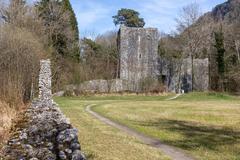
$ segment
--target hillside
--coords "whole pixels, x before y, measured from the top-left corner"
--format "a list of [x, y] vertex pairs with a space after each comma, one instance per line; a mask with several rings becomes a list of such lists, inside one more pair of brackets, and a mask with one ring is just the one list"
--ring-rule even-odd
[[[174, 35], [168, 35], [161, 39], [159, 43], [159, 55], [172, 58], [187, 57], [193, 55], [194, 58], [209, 58], [210, 84], [212, 90], [219, 91], [223, 90], [231, 92], [239, 92], [240, 90], [239, 70], [240, 58], [240, 29], [239, 31], [240, 23], [240, 0], [229, 0], [225, 2], [214, 7], [211, 11], [204, 14], [198, 19], [189, 26], [186, 26], [180, 34]], [[223, 56], [224, 66], [224, 78], [220, 76], [219, 71], [218, 58], [219, 54], [216, 46], [216, 35], [223, 34], [223, 39], [222, 46], [224, 50]], [[189, 21], [194, 14], [194, 10], [196, 6], [189, 6], [189, 8], [185, 8], [185, 17], [182, 18], [183, 25]], [[223, 85], [219, 85], [225, 81]], [[182, 23], [179, 23], [180, 28]]]
[[236, 22], [239, 20], [240, 12], [240, 0], [228, 0], [228, 1], [222, 4], [218, 5], [212, 10], [211, 15], [214, 19], [214, 20], [219, 21], [223, 20], [224, 21], [229, 23]]
[[227, 24], [229, 24], [239, 22], [240, 18], [240, 0], [229, 0], [223, 3], [218, 5], [212, 9], [212, 11], [206, 13], [202, 16], [199, 19], [198, 23], [210, 22], [209, 21], [209, 20], [213, 20], [216, 22], [223, 22]]

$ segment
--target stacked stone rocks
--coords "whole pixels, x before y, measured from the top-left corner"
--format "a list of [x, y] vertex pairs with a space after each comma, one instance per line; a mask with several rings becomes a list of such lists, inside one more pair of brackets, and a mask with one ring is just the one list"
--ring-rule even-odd
[[75, 160], [84, 160], [86, 159], [82, 153], [81, 150], [80, 144], [78, 140], [78, 131], [71, 125], [69, 121], [60, 110], [56, 103], [53, 102], [51, 96], [51, 92], [49, 87], [51, 83], [51, 73], [49, 73], [50, 65], [50, 61], [41, 61], [42, 68], [41, 66], [39, 85], [41, 91], [40, 92], [39, 99], [33, 102], [31, 106], [22, 114], [17, 122], [13, 128], [12, 134], [10, 139], [7, 145], [4, 150], [5, 158], [3, 159], [12, 160]]
[[41, 60], [40, 65], [41, 69], [40, 67], [39, 80], [39, 100], [43, 102], [47, 105], [51, 106], [52, 104], [52, 99], [51, 82], [51, 75], [50, 60]]

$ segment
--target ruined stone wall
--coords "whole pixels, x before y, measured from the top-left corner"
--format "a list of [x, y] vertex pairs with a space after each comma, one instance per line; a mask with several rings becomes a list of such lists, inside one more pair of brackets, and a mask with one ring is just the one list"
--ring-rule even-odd
[[54, 103], [52, 99], [51, 88], [51, 77], [50, 60], [41, 61], [41, 67], [39, 79], [39, 99], [33, 101], [30, 107], [23, 113], [19, 115], [19, 118], [13, 128], [14, 128], [11, 133], [11, 137], [7, 144], [4, 148], [4, 159], [9, 160], [59, 160], [57, 159], [66, 160], [85, 160], [85, 158], [81, 151], [80, 144], [78, 140], [78, 131], [71, 125], [69, 121], [60, 110], [56, 103]]
[[157, 67], [158, 63], [157, 59], [158, 55], [158, 33], [157, 29], [153, 28], [136, 28], [121, 26], [120, 31], [120, 79], [127, 81], [127, 86], [128, 90], [133, 91], [139, 91], [141, 87], [140, 86], [141, 81], [147, 78], [152, 78], [157, 79], [158, 72]]
[[[157, 68], [158, 72], [153, 73], [155, 79], [162, 80], [166, 87], [168, 92], [178, 92], [183, 89], [185, 92], [192, 92], [192, 66], [191, 59], [189, 58], [179, 60], [175, 59], [168, 60], [164, 58], [158, 58], [158, 64]], [[142, 79], [135, 79], [131, 81], [125, 77], [125, 80], [121, 79], [105, 80], [95, 80], [87, 81], [79, 85], [70, 85], [66, 86], [66, 90], [74, 93], [75, 90], [82, 93], [108, 93], [108, 92], [112, 93], [128, 91], [133, 91], [135, 92], [140, 90], [136, 90], [138, 85], [136, 83], [140, 83]], [[194, 91], [208, 91], [209, 85], [209, 63], [208, 59], [194, 59], [193, 66], [194, 79], [193, 82]], [[127, 71], [123, 70], [123, 72], [129, 72], [127, 69]], [[149, 78], [153, 76], [149, 74]], [[133, 78], [135, 77], [130, 77]]]
[[204, 59], [195, 59], [193, 64], [194, 66], [193, 65], [194, 71], [194, 90], [199, 91], [208, 91], [209, 89], [209, 62], [208, 58]]
[[152, 87], [159, 86], [160, 79], [165, 85], [168, 91], [173, 92], [178, 92], [183, 89], [185, 92], [198, 91], [207, 91], [209, 87], [209, 64], [208, 59], [194, 59], [193, 66], [193, 70], [194, 80], [192, 74], [192, 64], [190, 58], [182, 59], [174, 59], [168, 60], [158, 56], [158, 30], [154, 28], [141, 28], [127, 27], [123, 25], [120, 27], [118, 41], [119, 48], [120, 54], [120, 75], [119, 80], [93, 80], [85, 82], [79, 85], [74, 85], [66, 90], [77, 90], [81, 92], [101, 93], [114, 92], [130, 91], [134, 92], [138, 92], [145, 91], [144, 87], [148, 88], [150, 86]]
[[180, 92], [178, 91], [182, 89], [186, 92], [188, 92], [192, 91], [192, 87], [193, 85], [194, 91], [208, 91], [209, 85], [209, 63], [208, 59], [194, 59], [193, 63], [193, 67], [194, 81], [193, 79], [194, 84], [192, 85], [192, 65], [191, 60], [192, 59], [188, 58], [182, 60], [178, 60], [174, 59], [175, 60], [169, 60], [162, 58], [160, 60], [160, 64], [159, 69], [162, 77], [164, 77], [164, 82], [167, 87], [168, 91], [173, 92]]
[[115, 79], [111, 80], [93, 80], [84, 82], [78, 85], [67, 85], [65, 88], [65, 90], [69, 92], [73, 95], [77, 93], [74, 92], [83, 93], [116, 93], [121, 92], [127, 90], [127, 89], [123, 87], [125, 86], [123, 80], [119, 79]]

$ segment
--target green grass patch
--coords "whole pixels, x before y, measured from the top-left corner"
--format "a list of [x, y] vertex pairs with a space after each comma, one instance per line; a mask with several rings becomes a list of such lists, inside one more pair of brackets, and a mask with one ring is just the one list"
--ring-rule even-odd
[[[124, 95], [117, 94], [113, 95], [109, 94], [110, 95], [106, 94], [107, 95], [91, 95], [75, 97], [65, 97], [68, 99], [74, 100], [91, 101], [108, 101], [106, 100], [114, 101], [112, 100], [118, 101], [122, 101], [126, 100], [133, 101], [154, 101], [152, 100], [158, 101], [165, 100], [175, 95], [176, 94], [172, 94], [156, 95], [142, 95], [131, 94], [127, 95], [123, 94]], [[58, 99], [58, 97], [55, 98]]]
[[236, 96], [230, 95], [226, 93], [209, 92], [192, 92], [194, 93], [185, 94], [181, 96], [178, 98], [177, 99], [177, 100], [192, 101], [199, 101], [214, 100], [212, 101], [221, 100], [229, 100], [227, 101], [234, 100], [240, 100], [240, 98]]
[[143, 101], [139, 102], [135, 101], [123, 101], [115, 103], [111, 103], [101, 104], [93, 108], [97, 112], [113, 120], [126, 125], [136, 130], [152, 137], [157, 138], [166, 143], [175, 146], [184, 150], [200, 160], [240, 160], [240, 101], [238, 97], [230, 96], [225, 94], [211, 93], [191, 93], [172, 101]]
[[240, 101], [239, 97], [229, 95], [221, 93], [189, 93], [181, 96], [174, 100], [168, 101], [166, 100], [174, 95], [157, 96], [129, 95], [88, 96], [80, 97], [56, 98], [57, 103], [59, 103], [63, 111], [71, 120], [73, 124], [80, 130], [79, 137], [84, 150], [90, 159], [124, 159], [137, 159], [141, 160], [150, 159], [167, 159], [161, 153], [148, 146], [143, 145], [136, 140], [113, 128], [103, 124], [84, 111], [84, 107], [88, 104], [96, 104], [93, 110], [111, 119], [152, 137], [157, 138], [166, 143], [182, 149], [200, 160], [240, 160]]

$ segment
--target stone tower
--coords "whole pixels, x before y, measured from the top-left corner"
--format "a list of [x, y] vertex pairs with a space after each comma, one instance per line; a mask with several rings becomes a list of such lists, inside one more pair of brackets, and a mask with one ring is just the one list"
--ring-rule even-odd
[[124, 83], [125, 89], [131, 91], [141, 91], [141, 83], [148, 79], [148, 78], [157, 79], [158, 75], [158, 30], [154, 28], [135, 28], [131, 27], [121, 26], [119, 36], [120, 63], [120, 78]]

